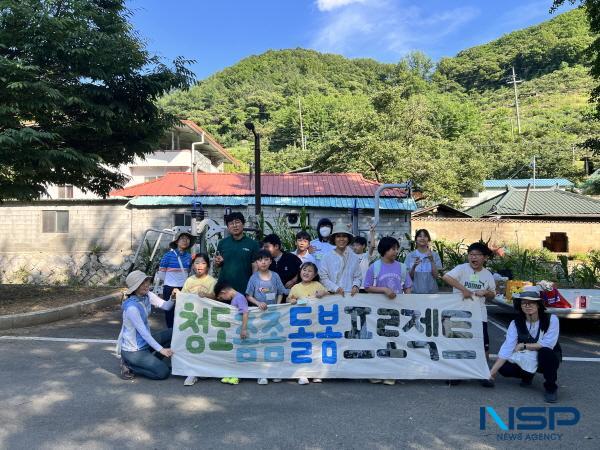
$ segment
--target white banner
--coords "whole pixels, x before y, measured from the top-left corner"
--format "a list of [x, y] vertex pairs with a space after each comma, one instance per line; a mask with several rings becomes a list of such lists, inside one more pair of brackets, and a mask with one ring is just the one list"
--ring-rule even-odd
[[250, 308], [247, 339], [240, 339], [241, 317], [230, 305], [189, 294], [179, 294], [176, 305], [172, 345], [172, 371], [174, 375], [210, 377], [269, 378], [370, 378], [393, 379], [487, 379], [490, 373], [485, 358], [480, 303], [455, 294], [429, 295], [400, 295], [393, 301], [381, 294], [359, 294], [353, 297], [327, 296], [321, 299], [309, 299], [302, 305], [271, 305], [266, 311]]

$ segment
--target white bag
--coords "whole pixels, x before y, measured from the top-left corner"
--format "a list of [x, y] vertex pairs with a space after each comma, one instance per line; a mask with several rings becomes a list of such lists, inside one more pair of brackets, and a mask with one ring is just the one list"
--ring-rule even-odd
[[532, 373], [536, 373], [538, 365], [537, 357], [539, 352], [530, 350], [514, 351], [509, 360], [509, 361], [518, 365], [522, 369], [527, 372]]

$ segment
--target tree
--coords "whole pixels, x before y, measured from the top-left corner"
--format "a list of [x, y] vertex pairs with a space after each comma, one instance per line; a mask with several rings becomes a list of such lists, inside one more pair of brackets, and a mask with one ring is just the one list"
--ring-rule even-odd
[[[578, 3], [584, 6], [587, 14], [591, 32], [595, 34], [595, 38], [588, 48], [588, 52], [592, 57], [592, 64], [590, 73], [599, 83], [591, 92], [590, 102], [595, 104], [594, 119], [600, 121], [600, 4], [600, 0], [554, 0], [551, 11], [555, 11], [560, 6], [568, 2], [572, 4]], [[584, 147], [592, 150], [594, 155], [600, 156], [600, 137], [594, 137], [586, 140], [583, 144]]]
[[127, 20], [130, 14], [124, 5], [125, 0], [0, 0], [0, 199], [34, 199], [45, 193], [48, 184], [70, 184], [103, 196], [126, 180], [117, 170], [118, 166], [154, 150], [157, 142], [174, 122], [175, 116], [164, 113], [154, 101], [172, 89], [188, 88], [194, 76], [187, 68], [188, 62], [179, 57], [170, 68], [147, 51]]

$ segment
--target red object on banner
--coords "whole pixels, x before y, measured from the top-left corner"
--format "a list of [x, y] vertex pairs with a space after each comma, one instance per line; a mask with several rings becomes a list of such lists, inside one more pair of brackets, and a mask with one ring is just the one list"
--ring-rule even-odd
[[559, 308], [572, 308], [572, 306], [560, 293], [555, 287], [550, 291], [541, 289], [540, 295], [542, 298], [546, 307]]

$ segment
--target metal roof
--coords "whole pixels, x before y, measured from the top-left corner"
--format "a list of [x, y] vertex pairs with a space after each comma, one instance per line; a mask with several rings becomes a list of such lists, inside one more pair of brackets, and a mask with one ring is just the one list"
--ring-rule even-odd
[[465, 212], [473, 217], [494, 216], [529, 215], [561, 217], [583, 217], [600, 216], [600, 202], [590, 197], [556, 189], [552, 190], [533, 190], [529, 192], [526, 209], [524, 212], [526, 191], [510, 189], [509, 190], [468, 209]]
[[[533, 186], [535, 180], [531, 179], [506, 179], [488, 180], [484, 180], [483, 184], [484, 188], [505, 188], [508, 186], [518, 188], [525, 188], [529, 185]], [[536, 177], [535, 184], [536, 188], [549, 188], [557, 185], [560, 187], [571, 187], [575, 185], [572, 182], [563, 178], [547, 179], [543, 178], [537, 179]]]
[[[129, 205], [136, 206], [191, 206], [195, 201], [205, 206], [247, 206], [254, 205], [254, 196], [141, 196], [130, 200]], [[261, 202], [263, 206], [331, 208], [345, 209], [354, 207], [356, 200], [356, 207], [360, 209], [374, 209], [374, 198], [324, 197], [297, 197], [263, 196]], [[413, 211], [418, 208], [413, 198], [397, 198], [381, 197], [380, 202], [380, 210], [396, 210]]]

